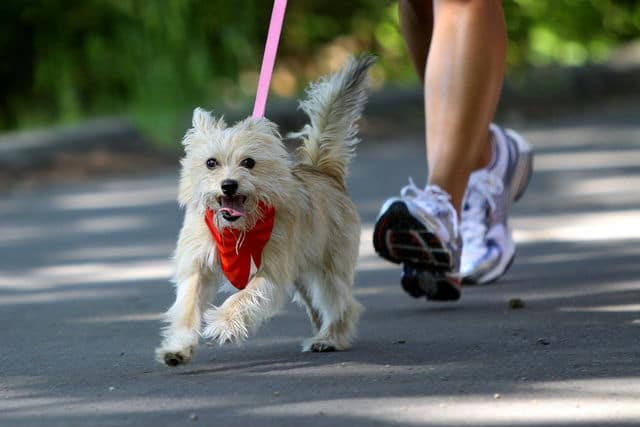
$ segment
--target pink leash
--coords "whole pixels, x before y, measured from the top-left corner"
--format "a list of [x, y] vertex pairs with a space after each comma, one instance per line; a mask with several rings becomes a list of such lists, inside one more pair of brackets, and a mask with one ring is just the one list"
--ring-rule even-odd
[[268, 94], [281, 32], [286, 8], [287, 0], [274, 0], [274, 4], [271, 17], [265, 49], [260, 74], [254, 108], [252, 116], [256, 118], [264, 117], [266, 102]]

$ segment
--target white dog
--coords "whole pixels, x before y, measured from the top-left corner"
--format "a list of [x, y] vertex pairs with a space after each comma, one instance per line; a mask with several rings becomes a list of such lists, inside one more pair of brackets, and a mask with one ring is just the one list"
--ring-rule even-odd
[[[168, 324], [163, 330], [163, 342], [156, 352], [157, 360], [170, 366], [188, 363], [192, 358], [201, 336], [219, 343], [241, 342], [283, 305], [289, 285], [295, 285], [295, 300], [305, 306], [316, 334], [303, 342], [303, 351], [329, 351], [346, 349], [350, 346], [362, 308], [353, 296], [354, 275], [360, 238], [360, 223], [356, 208], [346, 192], [345, 175], [357, 141], [357, 122], [366, 101], [366, 75], [375, 58], [366, 55], [357, 60], [352, 57], [342, 70], [309, 86], [302, 108], [311, 122], [293, 136], [303, 139], [295, 162], [290, 161], [275, 124], [264, 118], [247, 118], [231, 127], [200, 108], [194, 110], [192, 127], [182, 139], [186, 154], [183, 161], [178, 202], [187, 209], [175, 253], [176, 300], [164, 317]], [[210, 296], [227, 280], [241, 290], [227, 298], [221, 306], [209, 306]]]

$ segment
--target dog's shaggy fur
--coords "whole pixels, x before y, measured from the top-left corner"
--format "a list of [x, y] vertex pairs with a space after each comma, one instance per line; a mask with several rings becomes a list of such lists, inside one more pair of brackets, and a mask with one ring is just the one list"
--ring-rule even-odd
[[[357, 123], [366, 100], [366, 74], [374, 59], [366, 54], [358, 60], [351, 58], [342, 70], [311, 85], [301, 106], [311, 122], [293, 136], [303, 139], [295, 161], [290, 161], [275, 124], [264, 118], [248, 118], [230, 127], [200, 108], [194, 111], [192, 128], [188, 130], [183, 140], [186, 155], [183, 159], [178, 202], [187, 209], [175, 253], [176, 300], [166, 314], [167, 325], [163, 330], [163, 342], [156, 352], [157, 360], [171, 366], [189, 363], [201, 337], [222, 343], [243, 341], [283, 304], [289, 285], [294, 285], [296, 301], [305, 306], [316, 334], [302, 343], [303, 351], [323, 351], [342, 350], [350, 347], [362, 307], [353, 297], [354, 274], [360, 238], [360, 223], [356, 208], [346, 192], [345, 175], [357, 141]], [[259, 202], [275, 208], [275, 221], [271, 238], [264, 248], [261, 265], [244, 289], [230, 296], [219, 306], [209, 306], [210, 297], [226, 279], [222, 273], [215, 243], [204, 219], [206, 208], [215, 212], [214, 221], [218, 231], [230, 226], [241, 232], [253, 226], [262, 213], [258, 206]], [[244, 203], [240, 215], [231, 217], [220, 209], [224, 193], [220, 186], [224, 180], [237, 181], [237, 193]], [[208, 159], [215, 159], [214, 168], [207, 167]]]

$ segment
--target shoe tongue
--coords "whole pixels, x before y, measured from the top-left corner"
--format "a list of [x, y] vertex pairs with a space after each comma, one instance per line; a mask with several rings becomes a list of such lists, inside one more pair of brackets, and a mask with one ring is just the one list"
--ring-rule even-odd
[[220, 211], [225, 212], [232, 216], [242, 216], [245, 212], [243, 200], [243, 196], [239, 196], [229, 197], [223, 196], [221, 200], [221, 206]]

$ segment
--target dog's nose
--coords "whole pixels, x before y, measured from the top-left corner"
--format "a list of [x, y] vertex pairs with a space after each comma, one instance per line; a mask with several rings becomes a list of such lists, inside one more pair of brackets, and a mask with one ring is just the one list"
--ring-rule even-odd
[[238, 182], [235, 180], [230, 179], [226, 179], [222, 181], [221, 186], [222, 192], [227, 196], [233, 196], [236, 192], [238, 189]]

